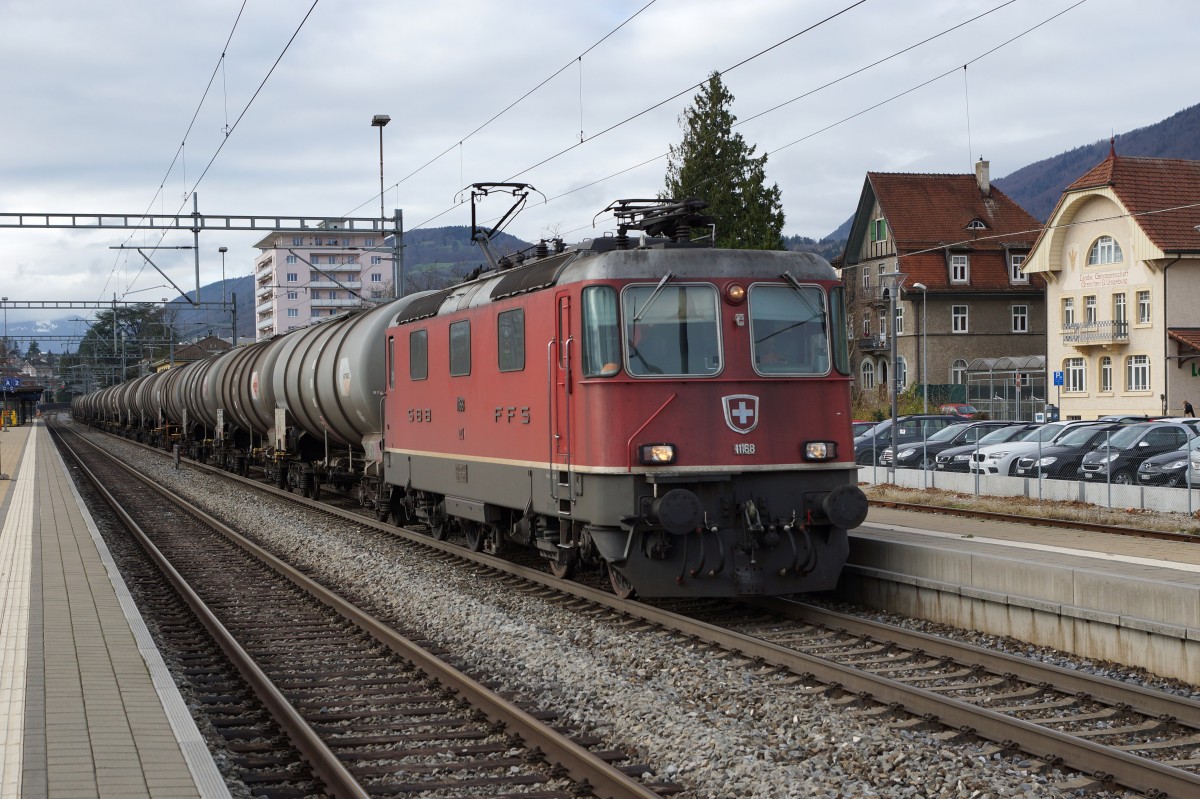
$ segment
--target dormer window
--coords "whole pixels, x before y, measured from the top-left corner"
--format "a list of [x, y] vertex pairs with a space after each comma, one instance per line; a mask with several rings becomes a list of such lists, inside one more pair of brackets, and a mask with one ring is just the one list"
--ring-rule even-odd
[[986, 230], [987, 226], [982, 220], [978, 219], [973, 219], [966, 227], [967, 230]]
[[885, 219], [881, 217], [872, 221], [871, 226], [871, 242], [877, 242], [887, 240], [887, 224]]
[[960, 255], [951, 255], [950, 260], [950, 279], [952, 284], [964, 284], [969, 282], [969, 256], [965, 254]]
[[1123, 259], [1123, 253], [1118, 243], [1111, 236], [1102, 236], [1095, 241], [1089, 251], [1087, 265], [1099, 265], [1121, 263]]

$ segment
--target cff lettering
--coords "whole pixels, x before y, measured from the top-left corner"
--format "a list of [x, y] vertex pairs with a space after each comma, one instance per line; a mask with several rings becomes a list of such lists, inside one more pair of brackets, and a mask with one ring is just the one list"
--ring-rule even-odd
[[506, 421], [508, 423], [531, 424], [531, 412], [528, 406], [523, 407], [513, 406], [496, 406], [494, 413], [494, 422]]

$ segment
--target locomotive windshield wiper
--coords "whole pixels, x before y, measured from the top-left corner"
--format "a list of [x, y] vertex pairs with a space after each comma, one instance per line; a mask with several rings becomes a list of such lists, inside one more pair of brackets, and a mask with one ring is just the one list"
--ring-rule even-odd
[[641, 319], [660, 294], [668, 281], [674, 277], [674, 273], [668, 271], [662, 278], [656, 286], [654, 290], [641, 309], [633, 318], [632, 323], [636, 325]]
[[824, 305], [814, 305], [812, 301], [806, 294], [798, 280], [788, 272], [786, 271], [779, 276], [786, 281], [800, 298], [802, 302], [808, 305], [813, 314], [812, 318], [821, 317], [823, 326], [826, 313]]

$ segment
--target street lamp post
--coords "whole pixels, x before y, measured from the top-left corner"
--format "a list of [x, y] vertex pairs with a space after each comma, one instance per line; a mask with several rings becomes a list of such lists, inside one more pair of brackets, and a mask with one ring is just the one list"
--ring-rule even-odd
[[[390, 116], [385, 114], [377, 114], [372, 117], [371, 125], [379, 128], [380, 200], [380, 235], [386, 243], [386, 217], [384, 207], [385, 194], [384, 181], [383, 136], [383, 129], [390, 121]], [[395, 252], [392, 265], [393, 290], [397, 298], [402, 295], [401, 278], [401, 268], [399, 262], [400, 235], [399, 228], [399, 212], [397, 212], [397, 222], [393, 234], [394, 238], [393, 247]]]
[[890, 346], [890, 358], [889, 371], [891, 398], [891, 433], [890, 437], [893, 456], [890, 469], [895, 470], [895, 456], [898, 450], [899, 439], [898, 432], [898, 396], [900, 385], [900, 376], [897, 369], [897, 353], [896, 330], [897, 297], [906, 275], [896, 271], [879, 275], [889, 292], [890, 318], [889, 324]]
[[922, 295], [921, 334], [921, 355], [922, 361], [921, 378], [923, 390], [923, 413], [928, 415], [928, 385], [927, 362], [927, 342], [926, 329], [927, 321], [926, 304], [927, 288], [923, 283], [913, 283], [912, 289], [921, 291]]

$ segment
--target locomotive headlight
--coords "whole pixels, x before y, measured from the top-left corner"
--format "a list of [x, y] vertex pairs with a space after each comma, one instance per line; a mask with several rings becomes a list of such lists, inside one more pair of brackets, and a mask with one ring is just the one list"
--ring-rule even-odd
[[821, 461], [836, 459], [836, 442], [828, 441], [811, 441], [804, 444], [803, 457], [806, 460]]
[[675, 445], [667, 443], [660, 443], [656, 444], [643, 444], [638, 447], [639, 462], [644, 465], [661, 465], [674, 463], [676, 455]]
[[744, 302], [746, 298], [746, 290], [744, 286], [738, 283], [730, 283], [726, 288], [725, 293], [725, 297], [728, 302], [733, 305], [738, 305]]

